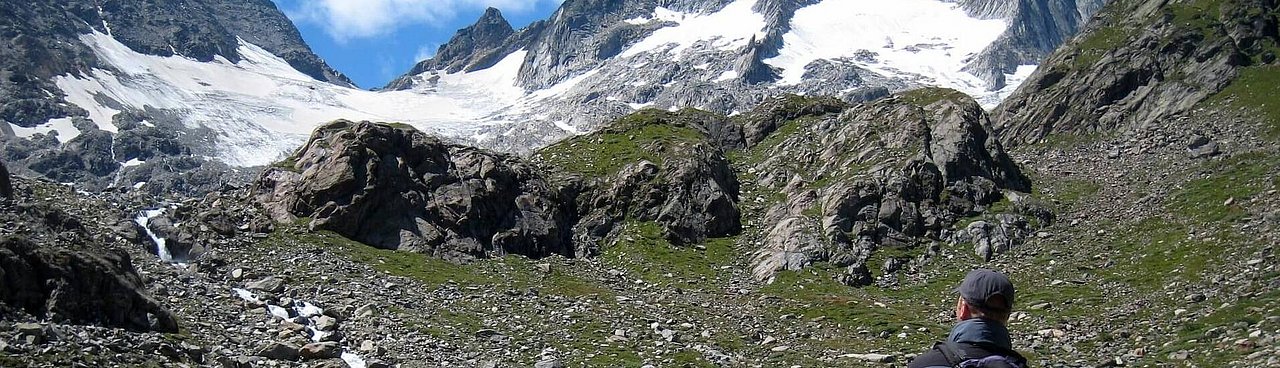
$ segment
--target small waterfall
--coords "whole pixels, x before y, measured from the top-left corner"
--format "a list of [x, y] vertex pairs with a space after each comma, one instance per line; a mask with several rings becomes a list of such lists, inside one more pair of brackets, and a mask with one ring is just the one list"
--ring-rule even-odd
[[157, 209], [140, 211], [134, 222], [137, 223], [152, 240], [156, 246], [156, 252], [161, 261], [168, 263], [180, 264], [185, 264], [185, 260], [175, 260], [164, 238], [160, 237], [152, 231], [148, 225], [152, 219], [164, 214], [165, 208], [162, 207]]

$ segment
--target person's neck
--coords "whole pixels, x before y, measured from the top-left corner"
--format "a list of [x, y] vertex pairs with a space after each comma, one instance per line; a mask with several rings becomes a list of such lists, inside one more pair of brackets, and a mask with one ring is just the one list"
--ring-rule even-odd
[[1008, 331], [1004, 324], [999, 321], [985, 318], [972, 318], [960, 322], [954, 327], [948, 339], [956, 342], [960, 342], [984, 344], [989, 344], [1008, 349], [1012, 348]]

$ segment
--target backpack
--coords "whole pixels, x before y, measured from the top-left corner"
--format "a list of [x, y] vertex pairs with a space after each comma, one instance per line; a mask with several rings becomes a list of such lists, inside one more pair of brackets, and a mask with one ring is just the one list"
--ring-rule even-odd
[[1018, 352], [995, 346], [988, 345], [964, 344], [966, 345], [975, 346], [990, 354], [982, 357], [973, 358], [961, 344], [951, 341], [935, 343], [935, 349], [940, 351], [952, 367], [961, 368], [1028, 368], [1026, 361]]

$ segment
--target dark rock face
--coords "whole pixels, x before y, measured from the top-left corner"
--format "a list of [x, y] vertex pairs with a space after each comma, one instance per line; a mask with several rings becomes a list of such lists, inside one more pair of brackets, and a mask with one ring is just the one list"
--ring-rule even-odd
[[13, 198], [13, 189], [9, 173], [7, 168], [2, 160], [0, 160], [0, 198], [7, 198], [5, 199]]
[[[1192, 6], [1160, 1], [1116, 1], [1107, 6], [1082, 35], [1053, 54], [1017, 92], [993, 111], [994, 119], [1001, 128], [1005, 143], [1011, 146], [1038, 142], [1050, 134], [1062, 133], [1082, 135], [1113, 131], [1117, 128], [1155, 121], [1187, 111], [1230, 84], [1242, 67], [1275, 63], [1274, 53], [1264, 46], [1280, 43], [1276, 30], [1279, 14], [1271, 1], [1225, 1], [1220, 9], [1200, 12], [1177, 12], [1179, 7]], [[1179, 14], [1194, 14], [1191, 19]]]
[[743, 81], [750, 84], [756, 84], [774, 81], [778, 76], [778, 72], [764, 62], [765, 45], [754, 40], [754, 38], [743, 51], [735, 63], [734, 69]]
[[258, 199], [277, 221], [293, 221], [299, 217], [310, 217], [312, 228], [330, 230], [375, 247], [418, 251], [453, 260], [463, 260], [490, 255], [515, 254], [538, 257], [554, 254], [573, 255], [569, 240], [570, 212], [564, 208], [556, 190], [528, 165], [513, 157], [479, 149], [448, 144], [416, 130], [364, 122], [337, 121], [317, 129], [310, 141], [296, 155], [292, 167], [268, 169], [253, 188]]
[[[847, 271], [838, 278], [849, 285], [867, 285], [873, 281], [867, 264], [873, 253], [887, 249], [902, 250], [918, 249], [947, 238], [943, 232], [960, 218], [982, 212], [988, 206], [1002, 198], [1001, 189], [1030, 191], [1030, 184], [999, 144], [980, 105], [954, 90], [923, 89], [902, 96], [848, 108], [838, 115], [815, 110], [815, 115], [802, 119], [773, 119], [788, 124], [803, 124], [798, 131], [756, 149], [764, 156], [750, 168], [763, 190], [783, 192], [785, 198], [766, 209], [761, 233], [756, 234], [764, 245], [756, 254], [754, 272], [760, 279], [770, 279], [775, 271], [801, 269], [817, 262], [828, 262]], [[823, 106], [817, 101], [797, 100], [796, 106]], [[766, 107], [753, 120], [772, 115]], [[899, 259], [895, 268], [907, 263], [911, 259]]]
[[5, 319], [26, 315], [63, 324], [88, 324], [142, 331], [177, 332], [176, 317], [147, 295], [142, 279], [134, 268], [131, 257], [121, 249], [108, 245], [111, 234], [104, 233], [97, 219], [82, 219], [80, 209], [63, 210], [71, 199], [54, 184], [15, 178], [15, 190], [21, 193], [10, 201], [0, 201], [0, 223], [4, 223], [4, 236], [0, 236], [0, 312]]
[[0, 240], [0, 282], [4, 283], [0, 291], [0, 300], [34, 315], [67, 323], [85, 323], [147, 331], [177, 332], [177, 323], [173, 316], [144, 294], [141, 280], [134, 270], [129, 257], [125, 253], [113, 252], [97, 255], [35, 244], [23, 238], [7, 237]]

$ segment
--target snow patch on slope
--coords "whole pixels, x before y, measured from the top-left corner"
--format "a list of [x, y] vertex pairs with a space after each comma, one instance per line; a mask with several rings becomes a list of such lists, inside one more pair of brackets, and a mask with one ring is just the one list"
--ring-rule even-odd
[[977, 97], [991, 94], [984, 81], [962, 70], [967, 60], [996, 40], [1009, 27], [1005, 20], [983, 20], [969, 17], [956, 3], [936, 0], [898, 0], [894, 1], [862, 0], [828, 0], [798, 10], [792, 20], [792, 30], [784, 36], [784, 46], [777, 56], [764, 62], [784, 70], [780, 84], [791, 85], [802, 83], [807, 64], [821, 59], [852, 58], [857, 65], [887, 77], [896, 77], [922, 84], [953, 88]]
[[643, 40], [633, 45], [620, 55], [624, 58], [634, 56], [645, 52], [664, 51], [673, 54], [678, 54], [699, 41], [712, 41], [715, 48], [725, 50], [740, 48], [747, 45], [752, 37], [762, 37], [766, 22], [763, 15], [757, 13], [752, 10], [755, 0], [739, 0], [728, 5], [721, 11], [709, 14], [691, 13], [683, 13], [660, 7], [655, 10], [653, 18], [662, 21], [678, 23], [678, 25], [662, 28]]
[[75, 127], [71, 118], [61, 118], [57, 119], [52, 119], [45, 123], [34, 127], [23, 127], [10, 123], [10, 127], [16, 137], [30, 138], [36, 134], [49, 134], [53, 132], [57, 132], [57, 137], [60, 142], [66, 142], [80, 135], [81, 131]]

